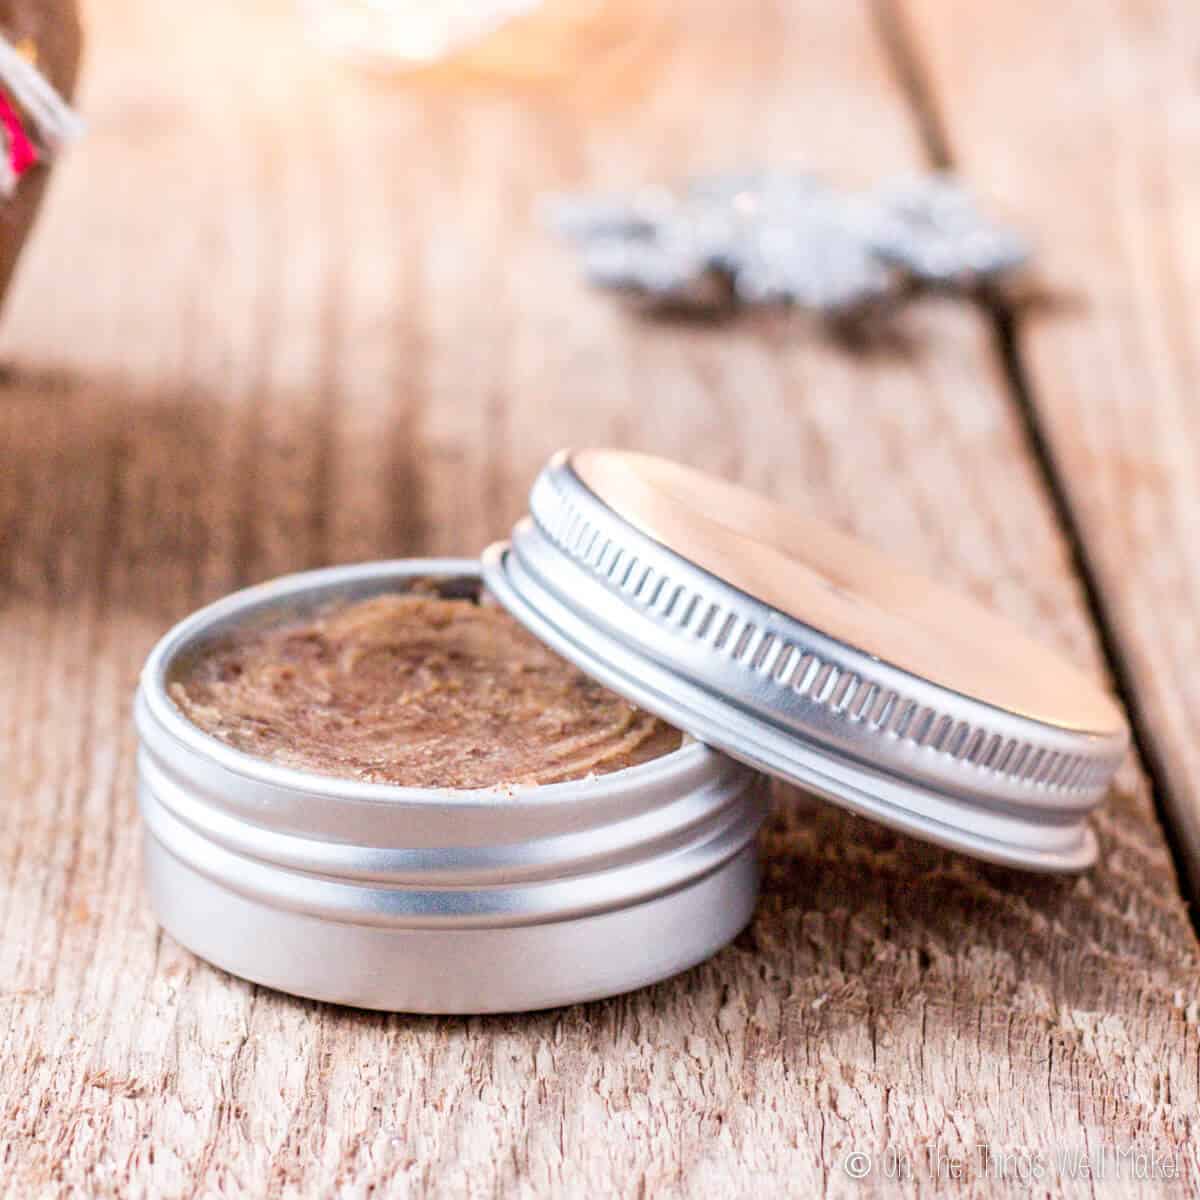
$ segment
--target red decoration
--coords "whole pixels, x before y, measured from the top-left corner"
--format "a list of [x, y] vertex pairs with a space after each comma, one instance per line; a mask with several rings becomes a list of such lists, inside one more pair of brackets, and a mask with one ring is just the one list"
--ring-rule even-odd
[[39, 162], [39, 154], [26, 132], [20, 116], [6, 93], [0, 90], [0, 126], [3, 130], [8, 162], [13, 176], [16, 180]]

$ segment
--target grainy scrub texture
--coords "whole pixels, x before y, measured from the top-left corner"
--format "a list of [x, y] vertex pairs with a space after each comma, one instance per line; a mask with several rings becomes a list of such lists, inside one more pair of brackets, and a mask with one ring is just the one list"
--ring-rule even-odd
[[605, 773], [639, 764], [678, 748], [681, 734], [594, 682], [534, 638], [501, 608], [423, 594], [385, 594], [263, 629], [249, 628], [205, 649], [183, 664], [171, 686], [172, 698], [196, 725], [233, 747], [280, 764], [365, 781], [416, 787], [474, 788], [505, 784], [545, 784]]

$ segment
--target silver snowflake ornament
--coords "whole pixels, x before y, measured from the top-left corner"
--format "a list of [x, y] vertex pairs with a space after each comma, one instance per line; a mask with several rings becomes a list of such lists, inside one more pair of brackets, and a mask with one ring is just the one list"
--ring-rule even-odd
[[712, 308], [735, 301], [751, 304], [788, 304], [831, 318], [856, 317], [918, 289], [968, 289], [999, 280], [1024, 265], [1029, 251], [1023, 239], [984, 220], [960, 185], [944, 174], [904, 178], [867, 193], [844, 192], [809, 174], [738, 173], [699, 178], [678, 194], [659, 188], [645, 189], [629, 198], [591, 196], [561, 198], [550, 211], [554, 226], [579, 247], [586, 276], [597, 285], [633, 294], [656, 306]]

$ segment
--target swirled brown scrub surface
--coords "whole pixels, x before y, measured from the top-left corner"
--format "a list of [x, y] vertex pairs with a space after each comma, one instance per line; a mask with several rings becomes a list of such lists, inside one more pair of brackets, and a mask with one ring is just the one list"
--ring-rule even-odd
[[385, 594], [263, 629], [247, 629], [211, 645], [182, 665], [170, 687], [172, 698], [193, 723], [230, 746], [281, 765], [365, 781], [413, 787], [473, 788], [507, 784], [546, 784], [606, 773], [639, 764], [679, 748], [680, 733], [593, 681], [534, 638], [503, 610], [494, 606], [424, 594]]

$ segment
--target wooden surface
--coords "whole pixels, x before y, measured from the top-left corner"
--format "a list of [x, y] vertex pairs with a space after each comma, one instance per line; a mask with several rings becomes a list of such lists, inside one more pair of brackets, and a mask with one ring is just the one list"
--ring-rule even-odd
[[[1163, 796], [1190, 864], [1193, 896], [1200, 895], [1200, 676], [1193, 668], [1200, 650], [1200, 352], [1190, 303], [1200, 288], [1200, 244], [1194, 230], [1200, 195], [1200, 25], [1191, 6], [1162, 1], [1049, 6], [1026, 0], [972, 15], [973, 4], [947, 7], [932, 0], [905, 0], [919, 66], [943, 115], [953, 158], [978, 185], [1038, 231], [1044, 274], [1053, 300], [1047, 312], [1017, 319], [1020, 351], [1043, 434], [1075, 516], [1162, 783]], [[1019, 76], [1031, 95], [1056, 95], [1053, 106], [1012, 105], [1013, 80]]]
[[[707, 327], [639, 321], [582, 287], [535, 213], [545, 190], [669, 178], [707, 166], [801, 160], [853, 181], [922, 164], [928, 148], [886, 10], [859, 4], [705, 4], [643, 11], [632, 53], [530, 88], [467, 85], [449, 73], [391, 88], [341, 77], [303, 47], [286, 0], [182, 6], [108, 0], [87, 10], [91, 54], [82, 94], [91, 137], [62, 167], [5, 320], [0, 398], [0, 739], [8, 830], [0, 860], [0, 1176], [10, 1196], [496, 1196], [1195, 1195], [1200, 1187], [1200, 954], [1141, 764], [1132, 757], [1097, 825], [1103, 857], [1088, 876], [1057, 881], [984, 866], [892, 834], [781, 788], [763, 845], [766, 887], [756, 920], [735, 944], [687, 975], [621, 999], [529, 1016], [458, 1020], [364, 1014], [291, 999], [244, 984], [201, 963], [156, 930], [141, 887], [129, 703], [141, 657], [170, 621], [238, 585], [317, 563], [425, 553], [472, 553], [519, 517], [534, 470], [560, 444], [608, 443], [655, 450], [748, 482], [887, 546], [1002, 610], [1101, 675], [1107, 664], [1054, 488], [1102, 516], [1080, 521], [1090, 562], [1105, 559], [1092, 531], [1122, 527], [1128, 571], [1184, 576], [1196, 566], [1183, 536], [1144, 555], [1116, 484], [1093, 490], [1070, 432], [1072, 407], [1032, 393], [1070, 478], [1048, 487], [988, 315], [942, 301], [913, 308], [896, 345], [855, 354], [785, 320]], [[1126, 345], [1121, 367], [1148, 414], [1127, 436], [1156, 470], [1179, 474], [1185, 394], [1150, 352]], [[1083, 1150], [1163, 1154], [1184, 1179], [1074, 1178], [1070, 1163], [1024, 1189], [1012, 1175], [1035, 1157]], [[1081, 359], [1107, 335], [1099, 301], [1120, 302], [1116, 266], [1056, 320]], [[1188, 662], [1182, 597], [1126, 629]], [[1048, 182], [1025, 212], [1023, 179], [1008, 196], [1014, 215], [1059, 223]], [[956, 16], [935, 57], [950, 71], [973, 26]], [[877, 1156], [866, 1182], [846, 1177], [844, 1157], [855, 1149]], [[956, 146], [997, 113], [964, 105]], [[1098, 571], [1113, 613], [1137, 611], [1142, 593], [1118, 594]], [[1135, 128], [1149, 120], [1124, 87], [1112, 101]], [[1164, 741], [1174, 777], [1195, 781], [1184, 750]], [[1137, 670], [1135, 703], [1169, 705]], [[930, 43], [945, 5], [910, 23]]]

